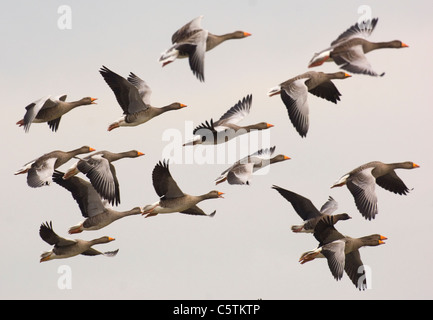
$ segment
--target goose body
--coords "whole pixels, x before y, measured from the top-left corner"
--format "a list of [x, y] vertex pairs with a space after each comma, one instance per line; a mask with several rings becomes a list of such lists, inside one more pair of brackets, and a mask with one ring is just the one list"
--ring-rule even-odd
[[274, 126], [270, 124], [263, 122], [251, 125], [243, 126], [237, 124], [244, 119], [250, 112], [252, 101], [252, 95], [248, 95], [240, 100], [217, 120], [214, 122], [211, 118], [210, 122], [206, 121], [194, 129], [193, 133], [195, 136], [193, 140], [184, 144], [184, 146], [200, 144], [208, 145], [212, 145], [224, 143], [241, 135], [249, 132], [253, 130], [264, 130]]
[[62, 116], [77, 107], [85, 105], [95, 104], [96, 98], [86, 97], [77, 101], [67, 102], [65, 101], [67, 96], [65, 95], [55, 97], [48, 95], [37, 100], [30, 104], [26, 108], [26, 112], [23, 119], [19, 120], [16, 124], [24, 127], [25, 132], [28, 132], [32, 123], [42, 123], [47, 122], [50, 128], [54, 132], [58, 130], [59, 124]]
[[334, 226], [335, 222], [331, 216], [323, 216], [317, 223], [314, 229], [314, 237], [319, 241], [319, 245], [316, 249], [302, 253], [299, 263], [303, 264], [316, 258], [327, 258], [328, 266], [334, 278], [338, 281], [343, 277], [345, 271], [352, 282], [359, 290], [363, 290], [367, 288], [367, 278], [365, 275], [365, 268], [363, 268], [363, 263], [360, 256], [359, 249], [365, 246], [376, 246], [386, 243], [382, 240], [388, 239], [380, 234], [374, 234], [367, 236], [356, 238], [345, 236], [336, 230]]
[[51, 221], [40, 225], [39, 234], [44, 241], [53, 246], [52, 250], [44, 252], [41, 255], [40, 262], [43, 262], [55, 259], [64, 259], [76, 256], [81, 254], [83, 255], [90, 256], [103, 255], [109, 257], [113, 257], [117, 254], [118, 250], [103, 253], [93, 248], [94, 245], [103, 244], [116, 240], [113, 238], [106, 236], [89, 241], [80, 239], [67, 239], [59, 236], [54, 232]]
[[223, 193], [215, 190], [199, 196], [185, 194], [178, 186], [175, 180], [173, 179], [169, 170], [169, 163], [161, 160], [155, 167], [152, 174], [153, 185], [157, 194], [160, 198], [160, 200], [143, 208], [143, 214], [147, 217], [154, 216], [161, 213], [171, 213], [178, 212], [193, 215], [210, 216], [210, 217], [214, 216], [215, 211], [208, 215], [200, 208], [196, 205], [200, 202], [209, 199], [222, 198]]
[[343, 176], [330, 187], [332, 188], [346, 185], [353, 196], [357, 207], [361, 214], [368, 220], [374, 219], [378, 213], [377, 196], [375, 190], [375, 185], [377, 184], [387, 190], [400, 195], [405, 195], [410, 191], [403, 181], [399, 178], [395, 172], [395, 169], [412, 169], [417, 168], [420, 166], [410, 161], [397, 163], [385, 163], [378, 161], [372, 161], [356, 168]]
[[183, 104], [176, 102], [160, 108], [151, 106], [150, 103], [150, 98], [152, 91], [146, 82], [131, 72], [127, 80], [104, 66], [98, 71], [112, 90], [124, 114], [121, 118], [109, 125], [108, 130], [109, 131], [119, 127], [127, 126], [137, 126], [147, 122], [152, 119], [168, 111], [181, 109], [187, 106]]
[[213, 49], [224, 41], [232, 39], [241, 39], [249, 36], [252, 34], [242, 31], [238, 31], [222, 35], [215, 35], [206, 30], [201, 27], [201, 23], [203, 16], [199, 16], [188, 23], [175, 32], [172, 36], [172, 46], [162, 53], [159, 60], [163, 67], [179, 58], [188, 58], [190, 67], [193, 73], [200, 81], [204, 81], [204, 66], [205, 52]]
[[[386, 42], [371, 42], [367, 40], [375, 28], [378, 21], [378, 17], [373, 19], [362, 23], [357, 23], [349, 28], [336, 39], [332, 42], [330, 47], [315, 54], [309, 63], [309, 67], [314, 67], [319, 66], [325, 62], [329, 62], [333, 61], [343, 69], [349, 72], [359, 74], [364, 74], [374, 76], [380, 75], [376, 72], [375, 72], [364, 54], [374, 50], [386, 48], [403, 48], [409, 46], [399, 40], [395, 40]], [[380, 76], [385, 75], [382, 72]]]
[[36, 188], [48, 185], [52, 182], [52, 177], [54, 170], [58, 168], [64, 164], [77, 155], [91, 152], [96, 150], [88, 146], [83, 146], [83, 147], [69, 151], [65, 152], [66, 151], [57, 150], [47, 153], [36, 159], [24, 165], [22, 168], [15, 172], [15, 175], [27, 173], [27, 184], [31, 187]]
[[230, 167], [221, 173], [221, 175], [215, 180], [217, 185], [218, 184], [226, 181], [230, 184], [245, 185], [249, 185], [252, 178], [253, 173], [271, 164], [291, 159], [288, 156], [280, 154], [276, 156], [272, 157], [276, 147], [273, 147], [259, 150], [252, 154], [243, 158], [235, 163]]
[[102, 199], [91, 183], [80, 178], [73, 176], [66, 180], [63, 177], [63, 173], [57, 170], [53, 175], [53, 181], [69, 191], [79, 206], [82, 216], [86, 219], [77, 225], [70, 228], [68, 233], [79, 233], [86, 230], [97, 230], [101, 229], [117, 220], [128, 216], [141, 214], [142, 210], [139, 206], [127, 211], [119, 211], [113, 210], [107, 202]]
[[341, 94], [331, 80], [334, 79], [344, 79], [351, 76], [345, 72], [328, 73], [309, 71], [292, 78], [269, 90], [268, 95], [271, 97], [275, 95], [280, 94], [282, 100], [287, 110], [291, 122], [301, 137], [306, 137], [309, 129], [309, 110], [308, 93], [327, 100], [336, 104], [340, 99]]

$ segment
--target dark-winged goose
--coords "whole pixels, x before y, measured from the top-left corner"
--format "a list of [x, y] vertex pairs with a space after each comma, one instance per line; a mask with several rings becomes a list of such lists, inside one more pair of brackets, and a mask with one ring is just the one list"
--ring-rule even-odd
[[71, 177], [65, 181], [63, 178], [63, 173], [59, 171], [55, 171], [53, 175], [53, 181], [71, 192], [72, 196], [79, 206], [82, 216], [86, 219], [77, 225], [70, 228], [69, 231], [70, 234], [79, 233], [85, 230], [98, 230], [108, 225], [117, 220], [128, 216], [141, 214], [142, 210], [139, 206], [127, 211], [117, 211], [112, 209], [108, 203], [101, 198], [91, 183], [75, 176]]
[[239, 126], [238, 123], [246, 117], [250, 112], [252, 101], [252, 95], [250, 94], [240, 100], [217, 120], [214, 122], [212, 118], [209, 123], [208, 121], [196, 127], [193, 132], [195, 136], [193, 140], [184, 144], [183, 146], [201, 144], [217, 144], [224, 143], [236, 137], [254, 130], [264, 130], [274, 126], [265, 122], [261, 122], [256, 124], [243, 126]]
[[[314, 228], [320, 218], [325, 215], [331, 215], [338, 207], [338, 203], [330, 196], [326, 202], [322, 206], [319, 211], [310, 200], [296, 193], [280, 187], [274, 185], [272, 188], [279, 192], [285, 199], [291, 203], [293, 207], [296, 212], [304, 221], [304, 223], [300, 225], [292, 225], [291, 230], [296, 233], [302, 232], [309, 233], [314, 233]], [[344, 215], [332, 216], [332, 219], [341, 219], [346, 220], [351, 218], [348, 215], [344, 216]]]
[[55, 259], [63, 259], [68, 258], [82, 254], [83, 255], [90, 256], [103, 255], [109, 257], [114, 257], [118, 253], [118, 249], [114, 251], [104, 252], [104, 253], [92, 248], [94, 245], [107, 243], [115, 240], [116, 239], [106, 236], [89, 241], [80, 239], [67, 239], [59, 236], [53, 231], [52, 222], [47, 222], [40, 225], [39, 234], [42, 239], [49, 244], [55, 246], [49, 251], [43, 252], [41, 255], [40, 262], [49, 261]]
[[153, 186], [157, 194], [160, 198], [160, 200], [150, 205], [145, 206], [143, 209], [143, 214], [147, 217], [154, 216], [160, 213], [171, 213], [178, 212], [186, 214], [195, 215], [208, 216], [213, 217], [216, 211], [215, 211], [208, 215], [201, 210], [197, 205], [198, 203], [207, 199], [222, 198], [223, 193], [215, 190], [199, 196], [185, 194], [178, 186], [176, 182], [170, 174], [168, 161], [159, 161], [155, 167], [152, 173]]
[[183, 103], [176, 102], [160, 108], [151, 106], [150, 103], [151, 89], [143, 80], [131, 72], [127, 80], [104, 66], [99, 71], [108, 85], [112, 90], [124, 114], [120, 119], [109, 125], [108, 131], [110, 131], [121, 126], [136, 126], [144, 123], [168, 111], [180, 109], [186, 107]]

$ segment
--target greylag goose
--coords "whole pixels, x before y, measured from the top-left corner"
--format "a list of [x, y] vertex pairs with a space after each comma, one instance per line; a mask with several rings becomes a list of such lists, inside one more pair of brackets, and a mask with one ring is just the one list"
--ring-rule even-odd
[[[332, 42], [330, 47], [315, 54], [309, 63], [309, 67], [314, 67], [319, 66], [325, 62], [333, 61], [343, 69], [352, 73], [369, 75], [374, 76], [378, 76], [364, 54], [377, 49], [388, 48], [403, 48], [408, 47], [408, 45], [398, 40], [383, 42], [369, 42], [366, 38], [370, 36], [374, 29], [378, 21], [378, 17], [373, 19], [359, 23], [359, 22], [349, 28], [336, 39]], [[385, 75], [382, 72], [380, 76]]]
[[375, 192], [375, 183], [387, 190], [400, 195], [406, 195], [409, 191], [408, 187], [405, 184], [397, 175], [394, 170], [397, 169], [412, 169], [417, 168], [420, 166], [410, 161], [398, 163], [385, 163], [378, 161], [373, 161], [358, 167], [346, 174], [331, 186], [331, 188], [338, 187], [346, 185], [353, 196], [358, 209], [364, 218], [370, 220], [375, 218], [376, 214], [378, 214], [377, 196]]
[[20, 169], [14, 173], [15, 175], [27, 173], [27, 184], [31, 187], [35, 188], [40, 187], [47, 185], [51, 183], [54, 170], [58, 168], [67, 162], [72, 158], [80, 154], [88, 153], [96, 150], [88, 146], [83, 146], [83, 147], [73, 150], [65, 152], [65, 151], [56, 150], [45, 154], [38, 158], [26, 164]]
[[39, 232], [41, 238], [49, 244], [54, 246], [52, 250], [45, 252], [41, 254], [40, 262], [49, 261], [55, 259], [63, 259], [73, 257], [81, 254], [87, 256], [103, 255], [109, 257], [113, 257], [117, 255], [118, 249], [114, 251], [104, 252], [104, 253], [92, 248], [94, 245], [107, 243], [115, 240], [116, 239], [106, 236], [89, 241], [80, 239], [67, 239], [59, 236], [53, 231], [52, 222], [46, 223], [41, 224]]
[[64, 95], [55, 97], [48, 95], [37, 100], [25, 107], [26, 111], [23, 119], [19, 120], [16, 124], [24, 127], [25, 132], [28, 132], [32, 123], [42, 123], [47, 122], [50, 129], [54, 132], [58, 131], [59, 124], [62, 116], [73, 109], [80, 106], [95, 104], [96, 98], [86, 97], [77, 101], [65, 102], [67, 95]]
[[[298, 194], [280, 187], [274, 185], [272, 188], [279, 192], [285, 199], [291, 203], [296, 212], [304, 221], [304, 223], [300, 225], [293, 225], [291, 228], [292, 231], [296, 233], [302, 232], [307, 233], [314, 233], [314, 228], [320, 218], [325, 215], [331, 215], [338, 207], [338, 203], [331, 197], [329, 197], [328, 201], [324, 203], [322, 207], [318, 210], [310, 200]], [[334, 219], [341, 219], [346, 220], [351, 218], [346, 214], [337, 215], [331, 217]]]
[[336, 104], [340, 99], [341, 94], [331, 80], [334, 79], [344, 79], [351, 76], [345, 72], [327, 73], [310, 71], [297, 76], [288, 80], [269, 90], [268, 95], [271, 97], [280, 93], [281, 98], [287, 109], [290, 120], [297, 131], [302, 137], [306, 137], [309, 127], [309, 112], [308, 93], [327, 100]]
[[144, 123], [159, 115], [168, 111], [181, 109], [187, 106], [183, 104], [176, 102], [160, 108], [151, 106], [150, 103], [150, 97], [152, 92], [149, 86], [141, 79], [133, 73], [131, 72], [127, 80], [104, 66], [99, 71], [108, 85], [113, 91], [118, 102], [123, 111], [124, 115], [117, 121], [109, 125], [108, 131], [110, 131], [121, 126], [136, 126]]
[[238, 31], [222, 35], [214, 35], [201, 27], [201, 23], [203, 16], [199, 16], [188, 23], [175, 32], [172, 36], [172, 46], [160, 55], [159, 61], [163, 67], [179, 58], [188, 58], [190, 67], [194, 75], [202, 82], [204, 81], [204, 64], [205, 52], [214, 48], [226, 40], [235, 39], [241, 39], [250, 36], [250, 33], [242, 31]]
[[379, 234], [375, 234], [358, 238], [354, 238], [343, 235], [335, 229], [333, 220], [331, 216], [323, 216], [317, 223], [314, 232], [314, 237], [319, 241], [319, 245], [316, 249], [302, 253], [299, 263], [303, 264], [316, 258], [327, 258], [328, 266], [333, 276], [337, 281], [341, 279], [345, 271], [353, 283], [359, 290], [368, 288], [367, 279], [364, 266], [360, 256], [359, 249], [365, 246], [376, 246], [386, 243], [382, 240], [387, 240], [387, 238]]
[[291, 159], [289, 157], [282, 154], [272, 157], [276, 147], [274, 146], [270, 148], [261, 149], [254, 153], [239, 160], [230, 167], [221, 173], [220, 177], [215, 180], [217, 184], [221, 183], [227, 180], [228, 184], [249, 185], [252, 178], [253, 173], [271, 164]]
[[226, 142], [236, 137], [249, 132], [252, 130], [264, 130], [274, 126], [265, 122], [244, 126], [237, 125], [237, 123], [244, 119], [244, 117], [248, 115], [250, 111], [252, 102], [252, 95], [248, 95], [241, 100], [240, 100], [232, 107], [228, 111], [222, 115], [220, 119], [215, 122], [211, 119], [209, 124], [208, 120], [194, 129], [193, 134], [197, 136], [193, 140], [184, 144], [183, 146], [201, 144], [218, 144]]
[[125, 152], [115, 153], [105, 150], [103, 151], [99, 151], [85, 157], [77, 162], [67, 171], [63, 177], [63, 179], [67, 179], [81, 172], [86, 175], [97, 192], [112, 205], [116, 205], [120, 204], [120, 190], [115, 168], [111, 163], [124, 158], [136, 158], [145, 154], [136, 150], [132, 150]]
[[121, 212], [113, 210], [106, 201], [103, 201], [91, 183], [75, 176], [71, 177], [65, 181], [63, 178], [63, 173], [59, 171], [55, 171], [53, 175], [53, 181], [64, 188], [71, 192], [73, 197], [79, 206], [82, 216], [87, 219], [77, 225], [70, 228], [69, 231], [70, 234], [79, 233], [85, 230], [98, 230], [121, 218], [142, 213], [141, 208], [137, 207], [130, 210]]
[[160, 213], [171, 213], [178, 212], [186, 214], [195, 215], [208, 216], [213, 217], [216, 211], [215, 211], [208, 215], [204, 213], [202, 209], [197, 206], [198, 203], [207, 199], [222, 198], [223, 193], [215, 190], [202, 195], [197, 196], [186, 194], [179, 188], [175, 180], [173, 179], [169, 170], [169, 165], [168, 161], [160, 161], [155, 167], [152, 173], [153, 186], [157, 194], [160, 198], [160, 200], [143, 208], [143, 213], [146, 217], [154, 216]]

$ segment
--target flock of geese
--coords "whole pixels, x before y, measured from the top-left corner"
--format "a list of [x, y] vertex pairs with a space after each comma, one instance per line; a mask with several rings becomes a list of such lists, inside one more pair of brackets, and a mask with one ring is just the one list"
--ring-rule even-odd
[[[36, 188], [48, 185], [53, 181], [70, 192], [85, 219], [77, 225], [70, 227], [69, 233], [74, 234], [89, 230], [99, 230], [121, 218], [134, 215], [154, 216], [158, 214], [178, 212], [186, 214], [213, 217], [215, 211], [207, 215], [197, 204], [204, 200], [221, 198], [223, 193], [216, 190], [197, 196], [184, 193], [170, 173], [168, 160], [158, 161], [152, 172], [152, 181], [158, 200], [151, 204], [126, 211], [118, 211], [113, 208], [121, 203], [119, 183], [113, 163], [118, 160], [143, 156], [142, 152], [135, 150], [118, 153], [98, 151], [87, 145], [70, 151], [52, 151], [25, 165], [14, 174], [27, 174], [27, 185]], [[347, 220], [351, 218], [347, 213], [332, 215], [339, 205], [332, 197], [318, 210], [308, 198], [274, 185], [274, 189], [289, 202], [302, 220], [302, 224], [292, 226], [292, 232], [312, 233], [319, 243], [317, 248], [301, 255], [300, 262], [304, 263], [319, 257], [327, 259], [329, 268], [334, 278], [340, 281], [345, 271], [357, 289], [367, 288], [366, 278], [360, 269], [363, 265], [359, 251], [362, 246], [376, 246], [384, 243], [385, 237], [378, 234], [357, 238], [346, 236], [337, 231], [334, 225], [341, 220]], [[332, 80], [345, 79], [352, 76], [343, 71], [328, 73], [309, 71], [279, 84], [268, 92], [269, 97], [279, 94], [288, 112], [289, 119], [300, 136], [305, 139], [309, 128], [309, 112], [308, 93], [335, 103], [339, 101], [341, 95]], [[342, 176], [332, 187], [346, 186], [352, 195], [357, 208], [365, 219], [372, 220], [378, 214], [377, 197], [375, 191], [376, 184], [394, 193], [404, 195], [410, 190], [396, 174], [395, 169], [412, 169], [420, 166], [412, 162], [390, 163], [372, 161], [357, 168]], [[372, 76], [384, 76], [373, 70], [365, 55], [370, 51], [382, 48], [402, 48], [408, 46], [400, 41], [374, 43], [366, 40], [376, 26], [378, 18], [353, 25], [344, 32], [326, 49], [314, 55], [308, 66], [313, 68], [331, 60], [347, 72]], [[132, 71], [126, 79], [103, 65], [99, 72], [112, 91], [123, 112], [123, 116], [108, 126], [109, 131], [119, 127], [140, 125], [166, 112], [185, 108], [184, 104], [177, 101], [160, 108], [150, 105], [151, 88]], [[163, 67], [179, 58], [187, 58], [192, 72], [199, 81], [204, 82], [204, 64], [205, 52], [230, 39], [242, 39], [252, 34], [240, 31], [222, 35], [214, 35], [201, 27], [202, 15], [185, 25], [173, 34], [171, 47], [161, 54], [159, 61]], [[245, 126], [237, 124], [249, 114], [252, 102], [252, 94], [240, 100], [216, 121], [207, 120], [193, 130], [194, 138], [183, 146], [192, 146], [199, 144], [215, 145], [223, 143], [254, 130], [266, 130], [274, 126], [266, 122]], [[56, 97], [46, 96], [28, 105], [23, 119], [16, 123], [28, 132], [32, 123], [46, 123], [53, 132], [57, 131], [62, 116], [79, 106], [95, 104], [96, 98], [86, 97], [78, 101], [66, 102], [66, 95]], [[55, 233], [51, 221], [40, 225], [39, 235], [44, 241], [53, 246], [52, 250], [42, 253], [40, 262], [71, 257], [78, 255], [96, 255], [115, 256], [118, 251], [101, 252], [93, 248], [94, 245], [107, 243], [115, 239], [108, 237], [103, 237], [89, 241], [78, 239], [73, 240], [64, 238]], [[230, 184], [248, 185], [254, 172], [268, 165], [290, 159], [287, 155], [280, 154], [274, 156], [275, 146], [256, 152], [236, 162], [221, 174], [215, 181], [217, 185], [226, 181]], [[57, 169], [72, 159], [78, 159], [65, 173]], [[78, 177], [79, 172], [85, 175], [86, 179]]]

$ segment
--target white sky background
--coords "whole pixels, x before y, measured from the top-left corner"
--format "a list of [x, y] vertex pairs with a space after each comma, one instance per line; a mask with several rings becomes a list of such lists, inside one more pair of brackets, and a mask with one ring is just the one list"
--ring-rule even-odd
[[[304, 2], [251, 0], [247, 1], [79, 1], [9, 2], [0, 13], [2, 50], [0, 54], [3, 119], [1, 129], [3, 157], [0, 170], [3, 181], [0, 222], [2, 228], [0, 280], [0, 299], [432, 299], [431, 227], [433, 222], [431, 189], [432, 165], [431, 56], [431, 1], [383, 1], [370, 4], [373, 17], [380, 17], [370, 41], [401, 40], [409, 45], [408, 49], [375, 51], [367, 55], [376, 72], [387, 72], [383, 78], [355, 75], [351, 78], [334, 82], [342, 94], [341, 101], [336, 105], [310, 95], [310, 128], [307, 138], [301, 139], [291, 124], [281, 98], [267, 96], [268, 89], [306, 70], [313, 53], [325, 48], [341, 33], [358, 21], [360, 1]], [[128, 217], [100, 230], [81, 233], [77, 237], [90, 240], [107, 234], [117, 240], [97, 248], [102, 251], [121, 249], [115, 258], [77, 256], [71, 259], [39, 263], [40, 253], [51, 248], [38, 235], [40, 223], [52, 220], [56, 233], [66, 237], [68, 228], [82, 220], [78, 206], [68, 191], [57, 185], [36, 189], [27, 186], [24, 175], [13, 175], [23, 164], [47, 152], [58, 149], [67, 151], [85, 145], [117, 152], [136, 149], [145, 153], [144, 157], [115, 162], [121, 189], [120, 211], [152, 203], [158, 199], [151, 182], [151, 172], [170, 142], [161, 140], [166, 129], [176, 129], [184, 137], [186, 122], [196, 125], [211, 118], [217, 119], [240, 99], [251, 93], [253, 97], [252, 111], [242, 124], [266, 121], [275, 125], [270, 132], [271, 145], [277, 145], [276, 152], [291, 156], [291, 160], [273, 165], [267, 174], [254, 176], [251, 186], [214, 185], [214, 180], [229, 164], [171, 163], [170, 171], [185, 193], [200, 194], [216, 189], [225, 193], [225, 199], [208, 200], [199, 205], [207, 212], [218, 211], [213, 219], [178, 214], [162, 215], [146, 219], [140, 216]], [[348, 212], [354, 219], [337, 224], [339, 232], [355, 237], [378, 233], [390, 238], [384, 246], [360, 249], [363, 262], [372, 269], [372, 288], [363, 292], [357, 290], [346, 275], [338, 283], [333, 278], [324, 259], [302, 265], [298, 263], [300, 254], [318, 245], [312, 235], [291, 233], [290, 226], [301, 221], [290, 204], [270, 187], [274, 184], [306, 196], [319, 208], [331, 194], [339, 203], [339, 212]], [[408, 196], [399, 196], [378, 188], [379, 214], [375, 220], [367, 221], [359, 214], [347, 188], [328, 188], [342, 175], [359, 165], [372, 160], [387, 162], [414, 161], [422, 167], [415, 170], [398, 170], [398, 174], [413, 191]], [[177, 101], [187, 104], [188, 108], [167, 113], [141, 126], [107, 131], [108, 125], [122, 114], [113, 93], [98, 72], [102, 64], [125, 77], [132, 71], [145, 80], [153, 90], [152, 105], [161, 106]], [[204, 15], [202, 26], [216, 35], [241, 30], [252, 33], [252, 37], [227, 42], [206, 54], [204, 84], [193, 76], [186, 60], [178, 60], [163, 69], [157, 61], [160, 54], [170, 46], [171, 35], [183, 24], [200, 15]], [[63, 117], [57, 133], [52, 133], [46, 124], [33, 124], [28, 134], [14, 124], [24, 115], [26, 105], [47, 94], [68, 94], [68, 102], [87, 96], [98, 97], [98, 105], [79, 107]], [[59, 30], [57, 8], [64, 3], [72, 8], [72, 30]], [[68, 265], [72, 273], [72, 289], [59, 290], [57, 283], [61, 265]], [[329, 63], [314, 70], [330, 72], [338, 71], [338, 66]], [[65, 172], [72, 161], [59, 168]]]

